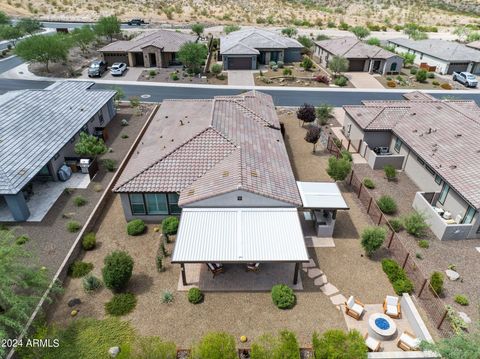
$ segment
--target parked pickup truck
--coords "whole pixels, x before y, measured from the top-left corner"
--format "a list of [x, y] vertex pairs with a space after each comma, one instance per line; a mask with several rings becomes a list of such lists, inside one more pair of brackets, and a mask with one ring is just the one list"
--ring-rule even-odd
[[475, 76], [468, 72], [453, 72], [453, 80], [462, 83], [464, 86], [469, 87], [477, 87], [478, 83], [478, 82]]

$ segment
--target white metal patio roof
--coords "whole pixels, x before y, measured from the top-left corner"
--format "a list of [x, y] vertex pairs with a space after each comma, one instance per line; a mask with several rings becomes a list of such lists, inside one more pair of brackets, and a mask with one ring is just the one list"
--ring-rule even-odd
[[297, 181], [297, 184], [303, 204], [304, 208], [333, 209], [350, 209], [345, 201], [337, 184], [329, 182], [303, 182]]
[[181, 263], [216, 262], [224, 263], [229, 262], [305, 262], [309, 260], [298, 215], [296, 208], [183, 208], [174, 251], [172, 257], [172, 262]]

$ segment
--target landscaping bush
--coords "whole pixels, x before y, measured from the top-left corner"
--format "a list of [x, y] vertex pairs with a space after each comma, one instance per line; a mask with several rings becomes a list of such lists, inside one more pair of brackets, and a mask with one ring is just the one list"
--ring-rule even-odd
[[192, 287], [194, 288], [190, 288], [187, 295], [188, 299], [189, 302], [193, 304], [197, 304], [203, 301], [204, 297], [204, 295], [200, 289], [198, 288]]
[[385, 240], [386, 236], [386, 230], [381, 227], [368, 227], [363, 230], [361, 237], [361, 242], [362, 246], [365, 250], [367, 256], [371, 256], [374, 252], [380, 248]]
[[271, 294], [273, 302], [279, 309], [290, 309], [295, 305], [296, 301], [296, 297], [292, 289], [286, 285], [282, 284], [279, 284], [272, 287]]
[[87, 202], [87, 200], [82, 196], [75, 196], [73, 200], [74, 204], [78, 207], [84, 206]]
[[218, 75], [222, 72], [223, 68], [222, 70], [222, 65], [218, 64], [213, 64], [211, 67], [211, 72], [216, 75]]
[[277, 61], [277, 64], [278, 68], [283, 68], [284, 66], [284, 62], [282, 61]]
[[132, 346], [131, 355], [132, 356], [128, 358], [137, 359], [172, 359], [177, 358], [176, 344], [172, 342], [166, 342], [162, 341], [160, 337], [138, 337]]
[[437, 295], [439, 295], [443, 292], [444, 278], [443, 273], [436, 271], [434, 272], [433, 272], [430, 278], [430, 283], [431, 287]]
[[68, 272], [69, 276], [73, 278], [78, 278], [82, 277], [86, 275], [91, 271], [92, 271], [94, 267], [92, 263], [85, 262], [81, 261], [74, 261], [70, 266]]
[[68, 232], [73, 233], [78, 232], [81, 228], [81, 224], [77, 221], [71, 220], [66, 223], [66, 228]]
[[356, 330], [352, 330], [348, 332], [338, 329], [327, 330], [321, 337], [315, 331], [312, 338], [312, 347], [314, 354], [314, 358], [317, 359], [345, 358], [366, 359], [368, 354], [368, 349], [365, 343], [365, 341], [361, 333]]
[[136, 236], [144, 233], [146, 228], [144, 221], [140, 219], [136, 219], [129, 221], [127, 224], [127, 234], [131, 236]]
[[117, 161], [113, 159], [104, 159], [103, 158], [102, 163], [105, 169], [109, 172], [114, 172], [116, 169], [117, 165]]
[[440, 84], [438, 81], [434, 80], [432, 81], [432, 85], [437, 86], [441, 85]]
[[421, 82], [422, 83], [426, 81], [427, 77], [427, 71], [423, 69], [421, 69], [417, 71], [415, 75], [416, 79], [417, 82]]
[[91, 250], [95, 248], [96, 244], [96, 236], [94, 232], [90, 232], [85, 235], [84, 236], [82, 240], [82, 246], [84, 250]]
[[269, 67], [272, 68], [275, 66], [277, 66], [277, 63], [274, 61], [270, 61], [269, 63]]
[[157, 270], [159, 273], [165, 271], [164, 262], [164, 256], [160, 253], [158, 253], [156, 257], [156, 266]]
[[452, 86], [448, 83], [443, 83], [439, 86], [443, 89], [448, 90], [452, 90]]
[[286, 76], [291, 76], [292, 74], [292, 69], [290, 68], [284, 68], [283, 71], [283, 75]]
[[396, 178], [396, 169], [391, 165], [385, 165], [383, 169], [386, 177], [389, 180], [395, 180]]
[[178, 74], [176, 72], [172, 72], [170, 75], [170, 78], [175, 81], [179, 80]]
[[457, 303], [463, 306], [465, 306], [469, 305], [469, 300], [467, 296], [463, 295], [455, 295], [454, 300]]
[[26, 243], [30, 240], [29, 236], [25, 235], [21, 235], [16, 238], [15, 243], [18, 245], [22, 245]]
[[167, 303], [165, 304], [171, 303], [175, 300], [174, 299], [173, 293], [167, 290], [168, 291], [164, 291], [162, 295], [162, 303]]
[[412, 294], [413, 290], [414, 289], [413, 284], [410, 279], [406, 278], [407, 279], [399, 279], [391, 284], [394, 290], [397, 295], [402, 295], [403, 293], [407, 293]]
[[297, 117], [297, 119], [301, 120], [304, 123], [310, 123], [315, 121], [316, 117], [316, 112], [315, 107], [309, 104], [305, 103], [303, 105], [299, 107], [296, 113]]
[[410, 74], [415, 75], [417, 74], [418, 70], [418, 68], [414, 67], [413, 66], [410, 70]]
[[397, 205], [394, 199], [391, 197], [387, 195], [383, 195], [376, 201], [378, 206], [383, 213], [388, 214], [394, 214], [397, 210]]
[[154, 70], [149, 70], [149, 72], [148, 72], [150, 77], [155, 77], [157, 74], [158, 73]]
[[174, 216], [172, 216], [165, 218], [162, 222], [162, 232], [166, 235], [172, 235], [176, 234], [178, 229], [179, 223], [179, 218]]
[[412, 235], [418, 238], [424, 236], [427, 229], [429, 227], [425, 220], [424, 214], [414, 211], [408, 215], [403, 218], [403, 225], [407, 232]]
[[300, 65], [302, 67], [307, 71], [311, 70], [314, 66], [314, 64], [312, 60], [308, 56], [304, 56], [302, 61]]
[[363, 180], [363, 184], [366, 188], [370, 189], [374, 189], [375, 188], [375, 184], [373, 180], [369, 178], [364, 178]]
[[238, 359], [238, 356], [236, 347], [235, 338], [230, 334], [223, 332], [212, 332], [207, 334], [201, 339], [199, 343], [195, 345], [192, 349], [192, 358], [199, 359]]
[[397, 218], [393, 218], [389, 220], [389, 222], [392, 228], [396, 233], [400, 232], [403, 228], [403, 225], [401, 220]]
[[102, 286], [102, 281], [95, 276], [90, 274], [83, 278], [83, 287], [85, 292], [89, 293], [94, 291], [98, 289]]
[[435, 74], [432, 72], [428, 72], [427, 75], [427, 77], [431, 79], [435, 78]]
[[337, 86], [343, 87], [347, 85], [348, 79], [344, 76], [339, 76], [334, 80], [334, 84]]
[[133, 269], [134, 263], [133, 259], [127, 252], [121, 251], [115, 251], [105, 257], [104, 262], [104, 266], [102, 270], [103, 280], [107, 288], [114, 290], [119, 290], [125, 287], [131, 277]]
[[265, 334], [255, 339], [256, 340], [252, 343], [250, 357], [252, 359], [265, 359], [270, 358], [279, 359], [283, 358], [294, 359], [300, 359], [300, 348], [296, 336], [293, 332], [286, 330], [281, 330], [277, 336], [270, 334]]
[[335, 156], [331, 156], [328, 161], [327, 173], [330, 177], [336, 181], [342, 181], [347, 177], [351, 170], [352, 164], [349, 160], [342, 157], [341, 156], [338, 160]]
[[386, 274], [392, 284], [394, 290], [397, 295], [400, 295], [405, 292], [410, 294], [414, 290], [413, 284], [407, 276], [404, 270], [399, 266], [397, 262], [391, 259], [383, 259], [382, 262], [382, 269]]
[[349, 161], [350, 162], [354, 161], [353, 160], [352, 154], [348, 151], [344, 149], [345, 150], [341, 150], [341, 157], [344, 159]]
[[421, 248], [425, 249], [429, 248], [429, 244], [428, 240], [420, 240], [418, 243], [418, 244]]
[[387, 87], [394, 88], [396, 87], [396, 82], [392, 80], [388, 81], [387, 82]]
[[111, 300], [105, 304], [105, 309], [108, 314], [115, 316], [122, 316], [127, 314], [131, 312], [135, 308], [137, 301], [136, 296], [132, 293], [118, 293], [113, 296]]

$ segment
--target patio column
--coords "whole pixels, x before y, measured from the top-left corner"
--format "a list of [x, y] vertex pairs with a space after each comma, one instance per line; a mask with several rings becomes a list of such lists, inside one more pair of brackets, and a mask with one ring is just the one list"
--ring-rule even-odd
[[5, 200], [10, 211], [15, 221], [23, 221], [27, 220], [30, 215], [30, 212], [28, 207], [24, 196], [22, 192], [12, 195], [4, 195]]
[[297, 261], [295, 264], [294, 275], [293, 283], [295, 286], [298, 282], [299, 265], [299, 264]]
[[180, 263], [181, 268], [182, 284], [185, 286], [189, 285], [188, 284], [186, 278], [185, 266], [184, 263]]

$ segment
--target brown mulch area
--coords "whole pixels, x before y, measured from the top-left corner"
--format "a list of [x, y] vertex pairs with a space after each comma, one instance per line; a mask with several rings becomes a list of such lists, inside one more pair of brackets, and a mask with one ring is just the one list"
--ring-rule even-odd
[[[314, 66], [311, 71], [306, 71], [301, 67], [299, 62], [294, 62], [296, 63], [287, 64], [275, 71], [269, 68], [261, 69], [261, 74], [254, 74], [254, 81], [256, 86], [283, 86], [287, 87], [291, 86], [298, 87], [328, 87], [328, 85], [309, 79], [320, 75], [324, 75], [330, 77], [328, 73], [318, 66]], [[291, 77], [284, 77], [283, 72], [284, 68], [289, 68], [293, 71]]]
[[[155, 82], [178, 83], [203, 84], [228, 85], [228, 78], [227, 73], [222, 74], [224, 75], [223, 79], [219, 79], [212, 74], [203, 75], [199, 78], [198, 75], [190, 76], [187, 72], [183, 70], [182, 66], [174, 66], [176, 67], [161, 68], [157, 68], [149, 70], [143, 70], [138, 79], [138, 81]], [[170, 75], [174, 73], [177, 73], [178, 79], [176, 80], [172, 79]], [[154, 72], [155, 76], [151, 76]]]
[[[462, 240], [440, 241], [429, 229], [424, 239], [428, 240], [430, 245], [428, 249], [423, 249], [418, 246], [418, 240], [404, 231], [398, 234], [406, 248], [414, 255], [419, 252], [424, 259], [415, 259], [421, 270], [426, 276], [430, 276], [432, 272], [437, 271], [444, 272], [450, 264], [454, 264], [461, 276], [461, 280], [451, 281], [445, 276], [443, 298], [446, 303], [454, 306], [457, 310], [465, 312], [473, 319], [479, 319], [478, 305], [480, 301], [480, 282], [479, 278], [480, 268], [480, 254], [474, 247], [480, 247], [480, 240]], [[359, 178], [370, 177], [375, 183], [376, 187], [371, 191], [376, 199], [385, 194], [392, 196], [396, 201], [398, 208], [398, 217], [402, 216], [413, 211], [412, 205], [416, 192], [420, 190], [405, 173], [398, 172], [398, 182], [390, 182], [385, 179], [383, 170], [373, 170], [367, 165], [355, 165], [355, 171]], [[453, 301], [453, 297], [458, 294], [463, 294], [468, 296], [470, 300], [470, 306], [461, 306]]]

